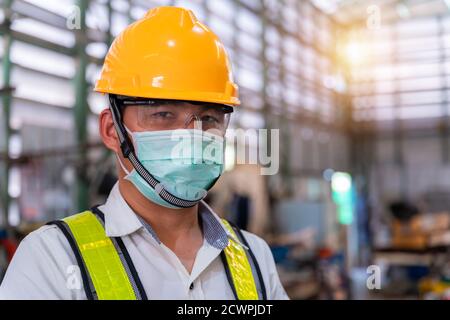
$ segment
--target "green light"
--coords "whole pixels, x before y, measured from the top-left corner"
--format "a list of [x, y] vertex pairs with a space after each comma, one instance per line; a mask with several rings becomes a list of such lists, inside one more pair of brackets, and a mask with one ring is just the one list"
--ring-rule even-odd
[[353, 192], [352, 179], [350, 174], [342, 172], [337, 172], [333, 174], [331, 183], [333, 200], [337, 207], [337, 211], [339, 223], [346, 225], [350, 225], [353, 221]]

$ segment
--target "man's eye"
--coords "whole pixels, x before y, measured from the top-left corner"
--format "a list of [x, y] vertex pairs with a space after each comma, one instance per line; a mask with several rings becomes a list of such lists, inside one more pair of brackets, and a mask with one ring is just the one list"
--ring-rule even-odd
[[205, 115], [207, 116], [204, 116], [200, 119], [204, 122], [216, 123], [219, 122], [219, 119], [216, 117], [209, 115]]
[[153, 114], [152, 113], [152, 117], [157, 118], [172, 118], [173, 116], [174, 115], [170, 112], [166, 112], [162, 111], [161, 112], [157, 112]]

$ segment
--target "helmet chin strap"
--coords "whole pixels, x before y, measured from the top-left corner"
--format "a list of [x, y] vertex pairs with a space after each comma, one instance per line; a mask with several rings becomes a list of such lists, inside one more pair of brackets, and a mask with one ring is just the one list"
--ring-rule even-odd
[[[124, 125], [123, 124], [120, 109], [117, 103], [117, 98], [113, 95], [109, 95], [110, 103], [110, 108], [112, 115], [114, 126], [119, 138], [122, 155], [129, 160], [136, 171], [149, 186], [153, 188], [158, 195], [164, 200], [175, 207], [182, 208], [189, 208], [194, 206], [206, 196], [206, 192], [201, 198], [194, 200], [188, 200], [177, 197], [165, 189], [164, 185], [149, 172], [136, 157], [133, 145], [128, 136]], [[219, 177], [211, 184], [210, 189], [215, 183]], [[123, 163], [119, 160], [120, 165], [124, 168]]]

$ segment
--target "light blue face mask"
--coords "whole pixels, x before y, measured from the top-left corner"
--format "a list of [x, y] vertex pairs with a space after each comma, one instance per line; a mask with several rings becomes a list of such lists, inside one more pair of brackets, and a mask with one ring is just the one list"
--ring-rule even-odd
[[[132, 138], [137, 158], [149, 173], [159, 180], [162, 187], [176, 197], [191, 201], [204, 199], [208, 191], [223, 172], [224, 146], [224, 138], [220, 136], [196, 129], [185, 129], [158, 131], [133, 132], [126, 128]], [[131, 182], [146, 198], [162, 206], [177, 209], [178, 207], [172, 205], [160, 197], [157, 190], [153, 189], [139, 174], [134, 168], [130, 173], [118, 158], [122, 168], [128, 175], [124, 178]]]

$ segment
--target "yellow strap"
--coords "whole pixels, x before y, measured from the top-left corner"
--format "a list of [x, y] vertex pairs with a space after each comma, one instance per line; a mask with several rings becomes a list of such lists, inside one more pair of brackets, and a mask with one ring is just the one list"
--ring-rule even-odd
[[[255, 282], [250, 264], [244, 247], [235, 241], [231, 240], [225, 250], [225, 254], [226, 258], [234, 285], [239, 300], [258, 300], [258, 294]], [[239, 239], [228, 221], [222, 219], [223, 223], [231, 235], [236, 239]]]
[[63, 220], [69, 227], [74, 237], [96, 291], [99, 300], [137, 300], [131, 283], [114, 245], [111, 240], [106, 235], [103, 226], [94, 214], [88, 210], [84, 212], [67, 218]]

